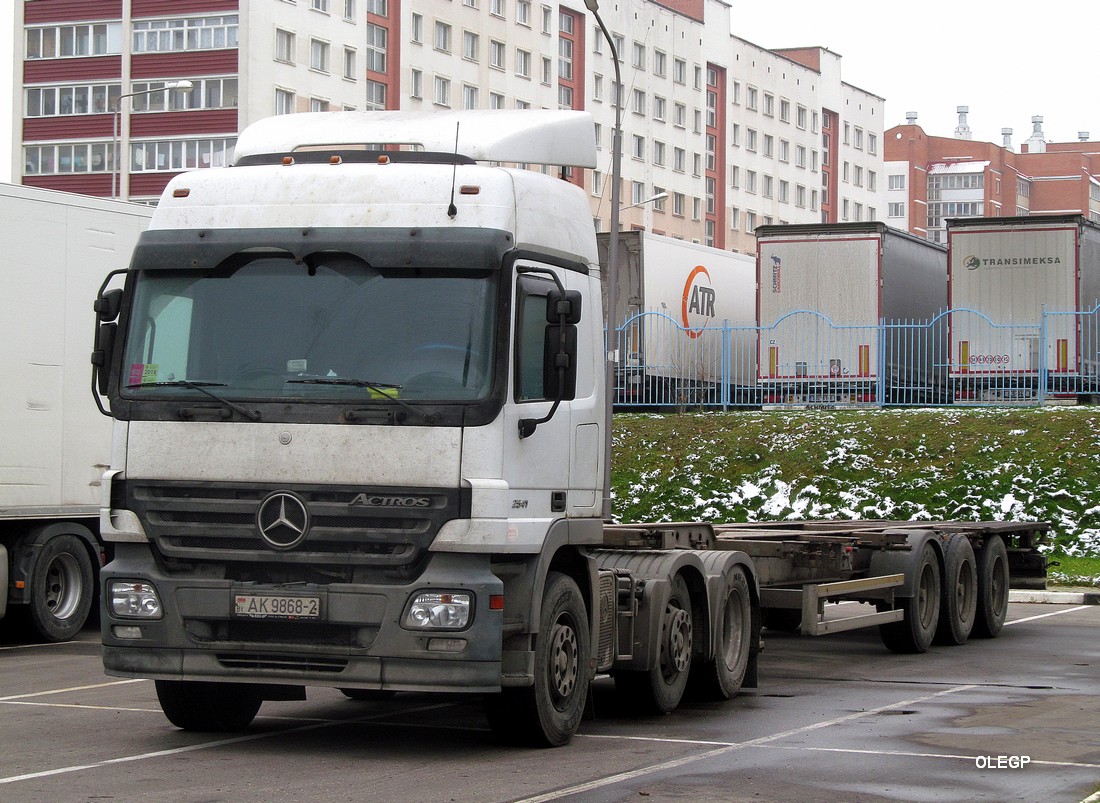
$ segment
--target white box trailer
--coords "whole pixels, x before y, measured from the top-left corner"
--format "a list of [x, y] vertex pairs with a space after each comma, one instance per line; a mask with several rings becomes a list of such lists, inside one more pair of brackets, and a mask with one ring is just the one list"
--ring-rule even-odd
[[[645, 404], [722, 403], [724, 387], [728, 389], [727, 401], [742, 402], [755, 384], [755, 262], [754, 257], [643, 231], [632, 231], [619, 234], [618, 304], [607, 320], [622, 328], [620, 335], [620, 373], [616, 388], [617, 402]], [[609, 233], [597, 234], [601, 265], [608, 264]]]
[[0, 273], [0, 294], [7, 309], [0, 318], [5, 349], [0, 350], [0, 426], [3, 432], [0, 473], [0, 620], [20, 604], [29, 607], [30, 619], [43, 638], [56, 641], [71, 638], [81, 628], [91, 608], [102, 547], [98, 533], [100, 477], [110, 462], [112, 421], [98, 411], [90, 393], [93, 304], [103, 280], [111, 270], [125, 268], [140, 232], [146, 229], [152, 212], [149, 207], [21, 186], [0, 184], [0, 238], [5, 250], [4, 268]]
[[1098, 345], [1095, 308], [1100, 301], [1100, 227], [1078, 214], [1018, 217], [953, 219], [948, 221], [951, 376], [957, 399], [1002, 401], [1034, 399], [1039, 392], [1052, 397], [1095, 394], [1098, 374]]
[[[912, 332], [923, 334], [918, 322], [931, 322], [946, 306], [946, 249], [879, 222], [762, 226], [756, 229], [758, 248], [757, 308], [759, 379], [766, 404], [876, 404], [882, 401], [919, 401], [937, 394], [940, 385], [931, 334], [912, 343]], [[881, 325], [885, 322], [908, 322], [905, 329]]]

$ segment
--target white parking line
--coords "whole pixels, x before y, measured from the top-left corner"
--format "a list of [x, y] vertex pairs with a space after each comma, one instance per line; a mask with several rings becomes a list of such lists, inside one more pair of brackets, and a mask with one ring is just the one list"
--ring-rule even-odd
[[1055, 611], [1015, 620], [1005, 622], [1005, 626], [1017, 624], [1046, 618], [1070, 613], [1096, 607], [1094, 606], [1083, 605], [1077, 607]]
[[772, 742], [900, 708], [905, 708], [943, 696], [977, 688], [975, 684], [965, 684], [919, 697], [864, 711], [858, 712], [770, 735], [724, 746], [699, 754], [679, 758], [631, 771], [621, 773], [541, 795], [523, 799], [517, 803], [541, 803], [591, 791], [635, 778], [680, 767], [684, 765], [724, 755], [747, 748], [767, 745]]
[[36, 697], [79, 691], [122, 685], [149, 682], [144, 679], [127, 679], [102, 683], [42, 691], [37, 692], [0, 697], [0, 702], [6, 702]]
[[[83, 764], [0, 778], [0, 785], [100, 768], [120, 764], [175, 755], [228, 745], [260, 740], [285, 735], [305, 732], [336, 725], [351, 724], [379, 719], [392, 713], [387, 712], [344, 720], [327, 720], [308, 725], [270, 732], [251, 734], [176, 748], [121, 757]], [[443, 703], [410, 709], [405, 713], [415, 713], [447, 707], [452, 703]]]

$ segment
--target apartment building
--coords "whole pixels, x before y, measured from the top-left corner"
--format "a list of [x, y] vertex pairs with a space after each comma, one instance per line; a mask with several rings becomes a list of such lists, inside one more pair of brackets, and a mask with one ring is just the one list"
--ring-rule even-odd
[[819, 46], [771, 51], [730, 34], [730, 6], [721, 0], [669, 0], [607, 5], [599, 10], [619, 56], [619, 82], [608, 41], [581, 2], [571, 6], [534, 0], [126, 0], [16, 0], [15, 126], [12, 155], [14, 180], [37, 186], [153, 202], [171, 176], [183, 170], [219, 167], [230, 162], [237, 131], [256, 119], [278, 114], [325, 110], [551, 108], [588, 109], [596, 118], [600, 165], [567, 177], [590, 192], [594, 226], [606, 231], [611, 215], [612, 140], [618, 117], [621, 124], [621, 224], [751, 253], [757, 224], [877, 219], [883, 206], [882, 98], [842, 82], [840, 56]]
[[1047, 213], [1080, 214], [1100, 224], [1100, 141], [1089, 141], [1088, 132], [1080, 132], [1077, 142], [1061, 143], [1047, 142], [1042, 130], [1042, 116], [1032, 117], [1033, 130], [1017, 152], [1012, 143], [1012, 129], [1002, 129], [1003, 144], [972, 141], [966, 121], [967, 107], [958, 107], [960, 120], [954, 137], [929, 136], [917, 123], [917, 114], [909, 113], [907, 122], [885, 132], [886, 222], [932, 241], [946, 243], [946, 220], [957, 217], [1000, 217]]

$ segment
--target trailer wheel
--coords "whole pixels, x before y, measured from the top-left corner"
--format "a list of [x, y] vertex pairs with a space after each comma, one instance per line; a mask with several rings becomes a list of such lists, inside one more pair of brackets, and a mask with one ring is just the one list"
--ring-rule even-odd
[[553, 572], [548, 575], [543, 597], [541, 617], [534, 662], [534, 684], [531, 688], [508, 689], [486, 698], [486, 712], [493, 734], [506, 743], [518, 741], [539, 746], [559, 746], [568, 743], [579, 725], [585, 706], [590, 680], [589, 668], [591, 656], [587, 611], [576, 581], [563, 574]]
[[931, 644], [939, 621], [941, 594], [941, 575], [939, 562], [934, 547], [929, 543], [925, 543], [916, 567], [916, 588], [913, 597], [899, 599], [899, 606], [904, 612], [903, 620], [880, 625], [880, 635], [884, 644], [889, 650], [899, 653], [924, 653]]
[[978, 610], [973, 632], [974, 637], [993, 638], [997, 636], [1004, 625], [1007, 615], [1009, 588], [1010, 583], [1007, 551], [1001, 536], [991, 536], [980, 551], [977, 563], [977, 582]]
[[690, 672], [693, 644], [693, 625], [692, 606], [686, 582], [680, 574], [673, 579], [669, 598], [662, 613], [658, 637], [658, 660], [656, 666], [647, 671], [635, 672], [620, 672], [615, 675], [616, 690], [651, 713], [669, 713], [678, 706], [686, 688]]
[[974, 626], [977, 613], [977, 592], [978, 580], [974, 550], [967, 537], [961, 533], [950, 536], [945, 548], [944, 571], [941, 606], [939, 623], [934, 640], [935, 644], [960, 645], [966, 642]]
[[184, 730], [204, 732], [227, 732], [243, 730], [253, 721], [262, 703], [262, 698], [258, 691], [246, 685], [208, 682], [155, 680], [155, 685], [158, 699], [165, 715], [171, 723]]
[[75, 637], [84, 625], [91, 610], [95, 591], [94, 571], [91, 558], [81, 539], [73, 535], [60, 535], [51, 538], [41, 546], [30, 573], [31, 590], [29, 610], [32, 624], [41, 637], [51, 642], [63, 642]]
[[729, 699], [735, 696], [742, 686], [750, 661], [752, 633], [752, 602], [749, 591], [749, 584], [743, 569], [735, 567], [730, 575], [725, 600], [718, 613], [717, 636], [714, 659], [695, 666], [692, 670], [692, 680], [693, 690], [710, 699]]

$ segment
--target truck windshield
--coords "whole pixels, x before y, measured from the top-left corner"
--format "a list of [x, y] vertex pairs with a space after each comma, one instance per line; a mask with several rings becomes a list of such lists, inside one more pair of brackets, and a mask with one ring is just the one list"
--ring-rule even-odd
[[491, 391], [497, 272], [490, 270], [376, 269], [345, 253], [320, 253], [298, 262], [286, 255], [244, 255], [214, 271], [157, 270], [140, 272], [135, 288], [120, 385], [124, 396], [136, 398], [195, 395], [194, 385], [210, 388], [220, 398], [362, 401], [472, 401], [486, 398]]

